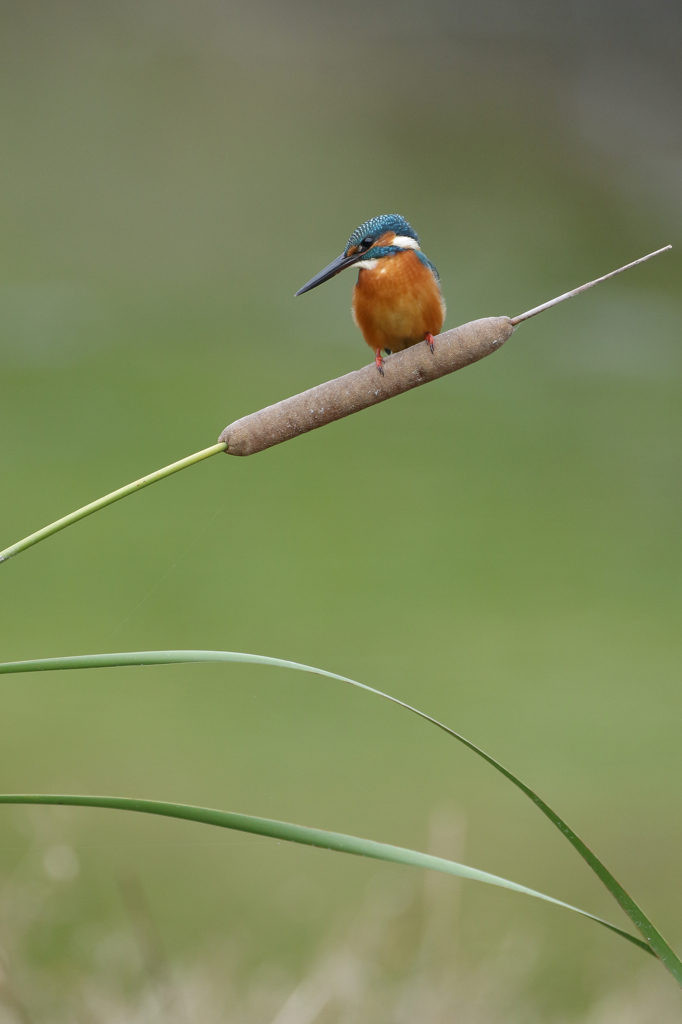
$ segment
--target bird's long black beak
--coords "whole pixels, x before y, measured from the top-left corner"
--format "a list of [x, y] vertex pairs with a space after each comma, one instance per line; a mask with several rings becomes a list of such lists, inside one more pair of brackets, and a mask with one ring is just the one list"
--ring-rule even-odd
[[349, 256], [342, 254], [316, 275], [306, 284], [295, 293], [296, 297], [314, 288], [328, 280], [343, 270], [357, 262], [360, 258], [360, 254]]

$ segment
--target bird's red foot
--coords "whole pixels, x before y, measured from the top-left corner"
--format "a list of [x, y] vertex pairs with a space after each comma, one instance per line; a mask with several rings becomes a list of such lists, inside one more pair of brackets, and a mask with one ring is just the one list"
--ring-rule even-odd
[[429, 331], [425, 336], [425, 340], [429, 347], [432, 354], [434, 353], [434, 337]]
[[384, 376], [384, 361], [381, 355], [381, 349], [375, 349], [375, 363], [378, 370], [381, 375]]

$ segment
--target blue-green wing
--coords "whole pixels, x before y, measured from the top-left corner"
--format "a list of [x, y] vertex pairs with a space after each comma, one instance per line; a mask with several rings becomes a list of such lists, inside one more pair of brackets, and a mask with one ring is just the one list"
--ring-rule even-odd
[[426, 257], [424, 253], [419, 250], [415, 250], [417, 256], [422, 263], [430, 269], [434, 276], [437, 282], [440, 284], [440, 277], [438, 272], [436, 268], [432, 262]]

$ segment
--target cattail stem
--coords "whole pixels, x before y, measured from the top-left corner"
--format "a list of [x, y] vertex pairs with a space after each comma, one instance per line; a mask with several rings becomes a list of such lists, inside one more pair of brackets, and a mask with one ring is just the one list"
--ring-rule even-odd
[[673, 247], [668, 245], [619, 269], [557, 297], [514, 318], [500, 317], [477, 320], [436, 336], [433, 354], [424, 342], [386, 358], [382, 376], [373, 364], [254, 413], [231, 424], [222, 432], [218, 443], [118, 489], [52, 523], [0, 552], [0, 562], [7, 561], [15, 555], [93, 513], [147, 486], [220, 452], [242, 456], [255, 453], [381, 402], [464, 367], [498, 350], [521, 322]]
[[119, 500], [206, 458], [225, 450], [226, 444], [218, 443], [124, 486], [100, 498], [30, 535], [0, 552], [0, 562], [5, 561], [42, 540], [99, 510]]

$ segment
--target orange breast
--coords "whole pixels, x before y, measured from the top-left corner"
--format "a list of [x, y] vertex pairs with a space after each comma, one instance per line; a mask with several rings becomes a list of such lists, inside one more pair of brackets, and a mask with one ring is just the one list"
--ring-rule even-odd
[[440, 332], [445, 316], [445, 307], [438, 283], [429, 268], [422, 263], [413, 249], [380, 258], [373, 269], [360, 269], [353, 295], [353, 316], [370, 348], [399, 351], [423, 340], [428, 332], [435, 335]]

